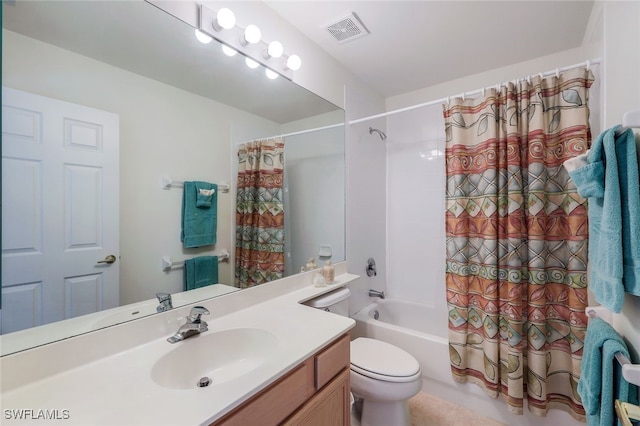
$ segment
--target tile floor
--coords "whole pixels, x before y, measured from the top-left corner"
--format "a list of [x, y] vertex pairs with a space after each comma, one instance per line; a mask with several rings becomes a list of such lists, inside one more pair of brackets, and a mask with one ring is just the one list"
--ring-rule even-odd
[[410, 413], [412, 426], [466, 426], [470, 425], [477, 426], [507, 426], [490, 418], [483, 417], [476, 414], [470, 410], [444, 400], [435, 397], [423, 392], [421, 392], [409, 400]]

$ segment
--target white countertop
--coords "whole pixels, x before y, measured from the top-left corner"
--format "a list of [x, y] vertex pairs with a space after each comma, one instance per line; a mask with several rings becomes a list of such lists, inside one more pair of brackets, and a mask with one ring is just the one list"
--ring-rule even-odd
[[[221, 330], [246, 327], [263, 329], [273, 334], [278, 339], [278, 346], [266, 362], [250, 373], [228, 382], [201, 388], [179, 390], [162, 387], [151, 378], [151, 368], [162, 356], [181, 345], [188, 346], [200, 335], [172, 345], [166, 341], [167, 335], [107, 356], [52, 374], [45, 374], [42, 380], [32, 379], [26, 384], [1, 393], [2, 424], [35, 424], [42, 425], [51, 423], [70, 425], [194, 425], [211, 423], [261, 390], [318, 350], [353, 327], [354, 320], [305, 306], [298, 303], [341, 286], [358, 277], [348, 273], [337, 277], [338, 283], [324, 288], [317, 288], [309, 285], [230, 313], [207, 319], [210, 334]], [[40, 419], [20, 420], [14, 418], [18, 409], [31, 410], [24, 413], [32, 418], [52, 413], [60, 418], [48, 421]], [[223, 297], [201, 304], [215, 312], [215, 303], [223, 303]], [[61, 349], [60, 356], [74, 358], [75, 352]], [[116, 335], [113, 330], [102, 344], [109, 345], [109, 339]], [[14, 368], [17, 364], [15, 358], [10, 365]], [[125, 327], [119, 326], [122, 333], [127, 332]], [[33, 356], [25, 359], [33, 364]], [[41, 359], [42, 364], [53, 360]], [[172, 315], [170, 311], [161, 315]], [[9, 357], [20, 357], [20, 353]]]

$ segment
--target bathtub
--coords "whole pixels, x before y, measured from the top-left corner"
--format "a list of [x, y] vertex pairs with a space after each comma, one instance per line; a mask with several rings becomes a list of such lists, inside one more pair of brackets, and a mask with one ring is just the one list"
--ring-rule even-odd
[[[578, 422], [565, 412], [558, 410], [550, 410], [546, 417], [542, 418], [529, 413], [525, 406], [524, 415], [520, 416], [508, 412], [506, 404], [501, 399], [494, 399], [486, 395], [480, 387], [472, 384], [461, 384], [454, 381], [451, 377], [448, 345], [446, 316], [434, 312], [434, 308], [408, 301], [390, 298], [386, 298], [372, 303], [351, 317], [357, 322], [351, 333], [351, 338], [368, 337], [385, 341], [405, 350], [417, 359], [421, 367], [423, 382], [422, 391], [474, 411], [476, 413], [509, 425], [530, 426], [584, 426], [584, 423]], [[435, 316], [443, 317], [440, 321], [432, 319]]]
[[401, 348], [413, 355], [419, 362], [423, 377], [423, 390], [428, 393], [436, 393], [435, 381], [445, 383], [451, 381], [449, 368], [442, 367], [449, 365], [448, 339], [442, 335], [447, 333], [446, 324], [429, 321], [430, 307], [407, 301], [386, 298], [369, 305], [357, 313], [353, 317], [357, 324], [352, 332], [352, 338], [361, 337], [368, 337], [385, 341]]

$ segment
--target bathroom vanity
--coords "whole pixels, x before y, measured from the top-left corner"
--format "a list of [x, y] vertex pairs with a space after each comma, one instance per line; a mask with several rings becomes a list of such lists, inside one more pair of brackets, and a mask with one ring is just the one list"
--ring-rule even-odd
[[288, 374], [219, 421], [212, 423], [216, 426], [247, 425], [259, 424], [264, 425], [276, 424], [295, 425], [348, 425], [350, 412], [349, 383], [349, 352], [350, 342], [349, 335], [345, 334], [297, 366]]
[[[349, 424], [349, 330], [355, 325], [352, 319], [305, 306], [300, 303], [358, 279], [355, 275], [347, 274], [343, 264], [333, 285], [319, 288], [312, 286], [312, 273], [304, 273], [265, 285], [200, 302], [211, 314], [203, 318], [209, 323], [208, 331], [173, 344], [166, 341], [186, 321], [191, 305], [0, 358], [1, 377], [2, 424], [44, 424], [111, 425], [115, 424], [194, 425], [302, 424], [306, 425]], [[198, 388], [199, 379], [206, 376], [212, 384]]]

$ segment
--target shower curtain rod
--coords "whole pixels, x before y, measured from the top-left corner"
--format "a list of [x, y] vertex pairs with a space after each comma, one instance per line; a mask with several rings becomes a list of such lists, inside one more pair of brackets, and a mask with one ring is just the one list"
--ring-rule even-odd
[[[334, 124], [321, 127], [303, 130], [279, 135], [271, 136], [264, 139], [270, 139], [280, 137], [286, 137], [304, 134], [313, 132], [323, 130], [340, 127], [346, 125], [343, 123], [338, 123]], [[235, 146], [239, 146], [250, 141], [246, 141], [244, 142], [240, 142]]]
[[336, 123], [338, 124], [329, 125], [321, 127], [309, 129], [304, 130], [295, 132], [288, 133], [275, 136], [273, 137], [286, 137], [304, 134], [313, 132], [318, 131], [325, 130], [342, 126], [344, 126], [344, 123]]
[[[402, 108], [349, 121], [349, 125], [355, 124], [391, 115], [437, 104], [448, 102], [450, 98], [456, 97], [460, 97], [464, 98], [470, 96], [481, 94], [487, 88], [483, 88], [461, 93], [457, 95], [442, 98]], [[600, 57], [595, 59], [589, 60], [576, 64], [558, 68], [538, 74], [542, 77], [563, 72], [568, 70], [585, 66], [588, 68], [594, 64], [599, 64], [603, 61]], [[510, 81], [518, 81], [528, 79], [532, 76], [531, 75], [519, 78]], [[487, 87], [498, 87], [507, 83], [501, 83], [493, 85]]]

